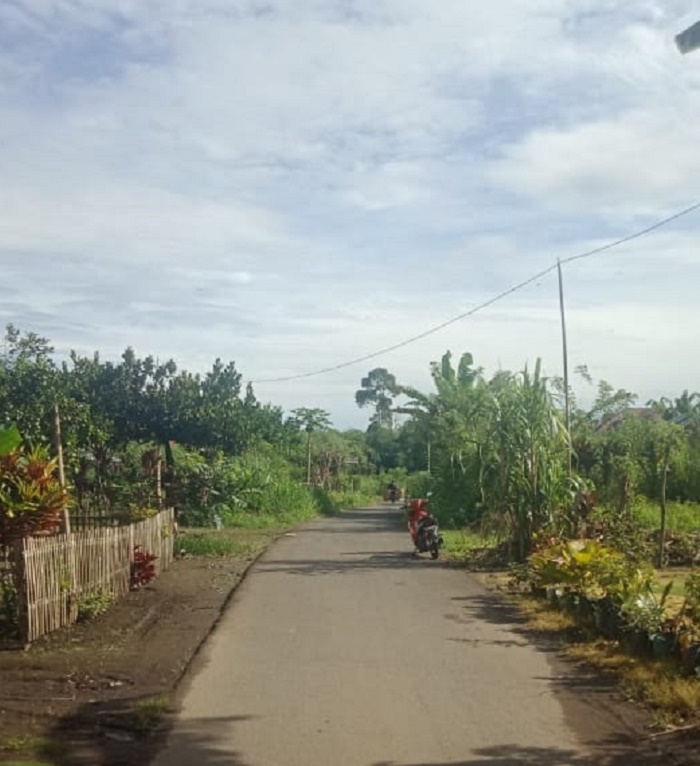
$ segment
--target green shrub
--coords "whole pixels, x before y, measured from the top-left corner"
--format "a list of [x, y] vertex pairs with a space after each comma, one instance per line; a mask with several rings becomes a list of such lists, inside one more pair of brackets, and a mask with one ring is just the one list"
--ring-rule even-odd
[[17, 592], [10, 572], [0, 571], [0, 637], [11, 639], [19, 639], [19, 630]]
[[95, 618], [104, 613], [111, 607], [114, 602], [114, 596], [110, 591], [98, 590], [92, 593], [87, 594], [81, 597], [78, 603], [78, 621], [87, 621]]
[[591, 599], [607, 599], [619, 605], [628, 603], [642, 595], [652, 594], [653, 572], [651, 566], [640, 566], [631, 561], [621, 552], [605, 546], [595, 540], [559, 542], [531, 554], [527, 561], [526, 576], [534, 587], [558, 586], [571, 593]]
[[408, 476], [406, 482], [406, 493], [408, 498], [415, 498], [426, 497], [428, 493], [433, 491], [435, 482], [432, 476], [427, 472], [418, 472]]

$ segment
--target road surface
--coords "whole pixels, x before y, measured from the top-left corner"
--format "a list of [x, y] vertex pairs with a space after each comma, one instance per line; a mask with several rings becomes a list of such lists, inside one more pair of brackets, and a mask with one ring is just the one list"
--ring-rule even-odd
[[475, 576], [429, 559], [413, 560], [407, 533], [397, 525], [398, 511], [389, 508], [349, 512], [337, 518], [318, 521], [278, 541], [251, 570], [203, 651], [183, 695], [181, 713], [155, 766], [442, 766], [446, 764], [576, 766], [592, 764], [579, 742], [561, 703], [564, 693], [548, 654], [530, 643], [519, 629], [507, 607], [482, 587]]

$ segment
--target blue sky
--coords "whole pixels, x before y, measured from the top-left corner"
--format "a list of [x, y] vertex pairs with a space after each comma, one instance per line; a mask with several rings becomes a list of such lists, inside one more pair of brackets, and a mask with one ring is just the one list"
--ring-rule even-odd
[[[700, 199], [700, 54], [678, 55], [673, 36], [700, 17], [700, 1], [546, 0], [439, 0], [3, 0], [0, 10], [0, 319], [49, 336], [57, 348], [117, 357], [126, 346], [202, 370], [218, 356], [234, 360], [246, 379], [261, 380], [309, 372], [388, 346], [466, 310], [555, 261], [643, 227]], [[572, 366], [586, 363], [593, 375], [650, 397], [698, 388], [698, 288], [700, 284], [700, 212], [654, 234], [565, 270]], [[429, 388], [429, 363], [449, 348], [456, 354], [469, 349], [488, 372], [542, 359], [549, 374], [561, 373], [556, 278], [553, 274], [486, 311], [368, 364], [283, 384], [256, 384], [258, 395], [287, 407], [322, 406], [342, 428], [367, 422], [352, 400], [360, 379], [373, 366], [386, 366], [406, 383]]]

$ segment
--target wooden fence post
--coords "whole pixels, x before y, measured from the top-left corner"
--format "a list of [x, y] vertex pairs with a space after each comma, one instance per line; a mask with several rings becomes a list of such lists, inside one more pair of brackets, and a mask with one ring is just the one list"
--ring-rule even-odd
[[19, 643], [26, 648], [30, 642], [29, 610], [26, 561], [25, 554], [26, 543], [24, 538], [21, 537], [10, 544], [13, 576], [16, 592], [18, 629]]

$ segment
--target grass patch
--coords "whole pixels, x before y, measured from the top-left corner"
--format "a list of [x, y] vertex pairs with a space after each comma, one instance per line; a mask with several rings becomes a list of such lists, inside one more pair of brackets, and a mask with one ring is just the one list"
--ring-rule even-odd
[[210, 533], [188, 534], [178, 538], [178, 548], [181, 555], [200, 556], [228, 556], [244, 558], [252, 554], [254, 549], [250, 543], [234, 539], [228, 536], [221, 535], [215, 531]]
[[693, 570], [690, 568], [677, 568], [671, 569], [657, 570], [653, 586], [654, 592], [659, 598], [669, 583], [673, 583], [667, 599], [665, 613], [667, 617], [674, 617], [678, 615], [682, 609], [685, 603], [687, 594], [685, 585], [688, 578]]
[[642, 703], [654, 713], [657, 724], [661, 726], [676, 726], [697, 718], [700, 714], [700, 683], [697, 678], [680, 676], [678, 665], [672, 660], [654, 660], [632, 656], [624, 652], [616, 641], [599, 639], [567, 647], [567, 655], [617, 677], [626, 696], [631, 700]]
[[0, 742], [0, 754], [7, 754], [18, 757], [10, 761], [2, 761], [4, 766], [55, 766], [45, 758], [59, 758], [65, 750], [60, 743], [45, 737], [25, 736], [14, 737]]
[[572, 616], [559, 610], [545, 602], [532, 598], [522, 597], [517, 600], [518, 609], [527, 619], [528, 626], [537, 632], [553, 635], [560, 634], [564, 636], [577, 629], [577, 625]]
[[694, 570], [691, 568], [674, 568], [670, 569], [656, 570], [656, 576], [654, 586], [655, 592], [662, 592], [669, 582], [673, 582], [670, 594], [676, 596], [686, 596], [685, 584], [688, 578]]
[[336, 513], [344, 509], [361, 508], [373, 507], [382, 501], [378, 495], [369, 492], [351, 491], [331, 491], [327, 493], [333, 509]]
[[60, 747], [58, 743], [48, 738], [25, 735], [22, 736], [10, 738], [0, 744], [0, 752], [29, 754], [43, 756], [53, 756], [60, 753]]
[[[251, 558], [261, 551], [268, 543], [273, 536], [272, 531], [265, 531], [246, 529], [224, 529], [220, 530], [195, 528], [183, 530], [176, 540], [176, 551], [182, 555], [206, 557], [218, 557]], [[273, 530], [278, 532], [278, 527]]]
[[444, 550], [452, 557], [466, 559], [471, 557], [475, 552], [495, 548], [499, 545], [499, 541], [496, 537], [485, 535], [469, 530], [440, 530], [444, 540]]
[[[690, 503], [668, 502], [667, 507], [667, 528], [676, 532], [697, 532], [700, 525], [700, 503]], [[636, 518], [641, 525], [650, 529], [658, 529], [660, 522], [660, 511], [659, 504], [639, 497], [635, 505], [634, 512]]]
[[226, 514], [225, 523], [227, 528], [234, 528], [257, 530], [266, 530], [293, 527], [317, 517], [315, 510], [306, 509], [304, 512], [298, 511], [282, 512], [278, 513], [250, 512], [237, 511]]
[[472, 568], [484, 571], [504, 569], [508, 562], [508, 552], [502, 539], [497, 536], [467, 529], [457, 530], [450, 530], [440, 529], [444, 540], [444, 551], [447, 558], [460, 562]]
[[32, 759], [30, 760], [21, 760], [3, 761], [1, 766], [57, 766], [57, 764], [49, 762], [43, 760], [39, 761]]
[[130, 721], [132, 729], [141, 734], [147, 734], [153, 731], [167, 715], [169, 708], [169, 700], [165, 695], [153, 698], [147, 699], [138, 702], [130, 712]]

